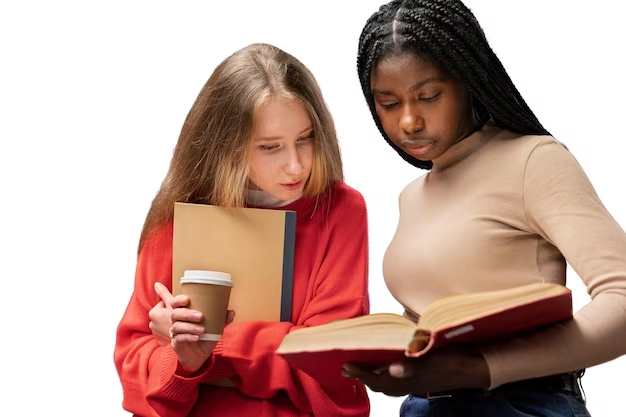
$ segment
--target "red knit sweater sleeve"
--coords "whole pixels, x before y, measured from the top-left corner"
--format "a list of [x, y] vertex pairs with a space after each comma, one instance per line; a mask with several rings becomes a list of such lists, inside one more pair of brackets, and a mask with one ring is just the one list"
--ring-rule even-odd
[[[254, 322], [230, 324], [225, 330], [223, 355], [230, 359], [237, 375], [232, 380], [241, 392], [252, 397], [268, 399], [285, 392], [296, 407], [303, 412], [325, 417], [344, 416], [369, 416], [369, 402], [365, 388], [359, 381], [342, 377], [332, 389], [327, 390], [306, 374], [290, 367], [288, 363], [275, 353], [285, 335], [289, 332], [299, 328], [327, 323], [334, 320], [358, 316], [369, 313], [369, 304], [367, 284], [368, 268], [368, 258], [367, 217], [365, 203], [360, 194], [353, 190], [341, 190], [332, 207], [323, 207], [328, 217], [322, 222], [321, 233], [328, 233], [328, 243], [326, 248], [322, 248], [324, 258], [318, 271], [311, 277], [315, 291], [295, 323]], [[149, 399], [154, 406], [162, 401], [160, 393], [154, 392]], [[315, 241], [317, 236], [310, 236], [311, 241]], [[296, 250], [306, 250], [301, 247]]]
[[[123, 389], [123, 408], [132, 413], [143, 416], [165, 415], [174, 417], [187, 415], [195, 403], [200, 383], [233, 376], [234, 372], [230, 361], [221, 355], [223, 344], [219, 343], [210, 359], [192, 378], [186, 378], [176, 375], [178, 360], [170, 345], [160, 346], [149, 327], [149, 311], [159, 300], [154, 289], [154, 282], [160, 282], [171, 290], [172, 284], [172, 227], [164, 228], [145, 244], [138, 257], [133, 294], [117, 330], [117, 337], [114, 354], [114, 360]], [[146, 400], [148, 393], [157, 387], [163, 399], [159, 404], [158, 415]]]

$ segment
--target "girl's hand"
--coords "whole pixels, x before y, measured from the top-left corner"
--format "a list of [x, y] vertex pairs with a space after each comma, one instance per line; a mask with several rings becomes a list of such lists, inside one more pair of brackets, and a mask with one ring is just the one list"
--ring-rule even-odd
[[174, 297], [163, 284], [157, 282], [154, 286], [156, 293], [162, 299], [150, 310], [149, 315], [150, 321], [149, 326], [160, 345], [171, 344], [170, 329], [172, 325], [171, 315], [174, 308], [185, 306], [190, 302], [186, 295], [181, 295]]
[[[160, 343], [169, 342], [177, 355], [180, 366], [179, 371], [184, 374], [193, 374], [202, 366], [211, 355], [217, 343], [213, 341], [203, 341], [199, 338], [204, 332], [204, 328], [198, 324], [202, 319], [202, 313], [185, 307], [189, 302], [189, 298], [184, 295], [173, 296], [163, 284], [155, 283], [155, 290], [162, 300], [150, 311], [150, 327]], [[233, 321], [235, 312], [231, 310], [227, 312], [226, 322], [227, 326]]]
[[390, 396], [403, 396], [408, 394], [421, 395], [454, 389], [469, 388], [487, 389], [490, 384], [490, 376], [488, 367], [482, 355], [455, 347], [440, 349], [417, 358], [407, 358], [399, 363], [391, 364], [386, 370], [370, 372], [349, 364], [344, 364], [344, 376], [357, 378], [368, 386], [372, 391], [381, 392]]

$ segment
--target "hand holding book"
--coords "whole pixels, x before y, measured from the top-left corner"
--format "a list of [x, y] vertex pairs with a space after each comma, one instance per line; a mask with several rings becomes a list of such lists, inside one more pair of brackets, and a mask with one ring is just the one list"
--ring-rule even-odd
[[437, 392], [460, 388], [487, 388], [490, 383], [489, 369], [482, 355], [460, 348], [455, 345], [450, 345], [426, 355], [413, 358], [406, 358], [387, 367], [376, 371], [369, 371], [352, 364], [344, 364], [343, 369], [343, 376], [357, 378], [375, 392], [381, 392], [389, 396], [403, 396], [409, 394], [424, 395], [430, 392]]

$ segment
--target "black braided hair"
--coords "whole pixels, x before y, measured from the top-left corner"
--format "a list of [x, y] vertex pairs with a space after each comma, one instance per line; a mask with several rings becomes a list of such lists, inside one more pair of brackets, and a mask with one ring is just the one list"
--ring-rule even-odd
[[371, 73], [379, 61], [394, 55], [414, 54], [457, 78], [471, 94], [475, 111], [482, 122], [492, 117], [496, 126], [519, 133], [545, 135], [549, 134], [543, 127], [517, 90], [500, 61], [491, 48], [479, 23], [470, 10], [460, 0], [394, 0], [382, 6], [368, 20], [360, 36], [357, 61], [357, 70], [364, 95], [377, 126], [386, 141], [410, 164], [423, 169], [432, 169], [432, 162], [418, 160], [394, 145], [385, 133], [376, 112], [370, 84]]

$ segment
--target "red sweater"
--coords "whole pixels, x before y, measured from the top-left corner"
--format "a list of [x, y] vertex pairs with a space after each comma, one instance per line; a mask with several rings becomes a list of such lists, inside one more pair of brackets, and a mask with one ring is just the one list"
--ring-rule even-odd
[[[123, 408], [137, 415], [174, 417], [183, 416], [258, 417], [307, 416], [369, 416], [369, 403], [365, 387], [358, 381], [342, 377], [338, 387], [327, 391], [308, 375], [291, 367], [275, 353], [284, 336], [294, 329], [327, 323], [336, 319], [353, 317], [369, 313], [369, 302], [367, 289], [368, 261], [367, 217], [365, 202], [360, 193], [341, 182], [335, 182], [328, 196], [318, 198], [302, 198], [280, 209], [297, 211], [295, 264], [292, 313], [293, 322], [257, 322], [233, 323], [227, 327], [212, 356], [192, 378], [176, 375], [177, 357], [170, 345], [160, 346], [150, 330], [148, 312], [159, 300], [153, 288], [155, 282], [160, 282], [172, 289], [172, 229], [171, 225], [145, 243], [138, 257], [134, 290], [126, 311], [118, 327], [114, 358], [124, 391]], [[237, 388], [221, 387], [203, 383], [229, 377]]]

